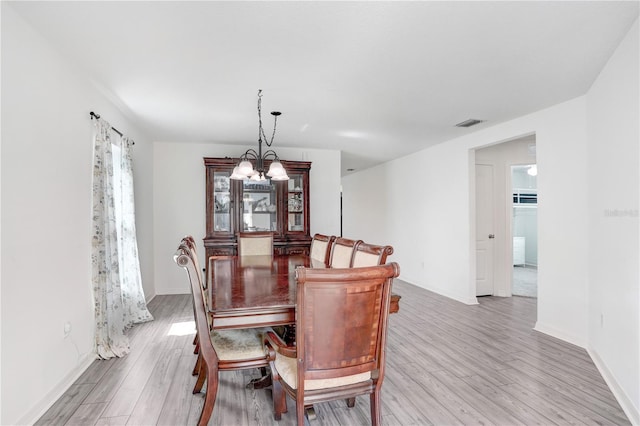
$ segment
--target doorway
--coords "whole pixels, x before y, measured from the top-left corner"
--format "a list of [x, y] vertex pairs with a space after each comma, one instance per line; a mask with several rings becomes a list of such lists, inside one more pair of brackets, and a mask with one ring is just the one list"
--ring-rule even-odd
[[[476, 149], [474, 155], [475, 159], [472, 172], [475, 178], [475, 207], [474, 211], [475, 231], [475, 290], [476, 296], [490, 295], [504, 297], [511, 297], [514, 267], [513, 256], [513, 225], [514, 213], [512, 199], [512, 165], [536, 165], [535, 135], [531, 134], [509, 141]], [[536, 244], [536, 250], [529, 248], [529, 258], [537, 253], [537, 238], [529, 238], [529, 243], [525, 235], [525, 240], [516, 240], [516, 248], [521, 242], [527, 245]], [[537, 266], [537, 255], [535, 261], [530, 259], [528, 267]], [[523, 268], [517, 271], [538, 272], [533, 268]], [[518, 185], [525, 189], [530, 189], [526, 182]], [[525, 197], [522, 197], [522, 204], [526, 203]], [[527, 266], [527, 261], [520, 263]], [[537, 229], [533, 232], [537, 237]]]
[[511, 292], [513, 296], [537, 297], [537, 268], [538, 264], [537, 257], [538, 252], [537, 221], [537, 164], [511, 166], [511, 178], [513, 199], [512, 204], [512, 220], [513, 256], [512, 285]]

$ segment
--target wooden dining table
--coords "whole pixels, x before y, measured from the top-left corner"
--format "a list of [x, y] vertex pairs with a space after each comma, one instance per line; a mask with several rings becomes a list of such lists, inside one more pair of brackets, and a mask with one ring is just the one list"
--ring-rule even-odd
[[[327, 268], [325, 264], [306, 255], [274, 255], [270, 256], [211, 256], [208, 260], [206, 301], [213, 329], [243, 328], [295, 324], [296, 286], [295, 269], [300, 267]], [[398, 312], [400, 295], [392, 294], [391, 299], [390, 313]]]
[[[283, 326], [282, 337], [287, 343], [295, 342], [296, 277], [295, 272], [297, 267], [327, 268], [325, 264], [306, 255], [275, 255], [273, 256], [212, 256], [208, 258], [206, 303], [211, 320], [211, 329], [248, 328], [270, 326]], [[272, 385], [271, 375], [267, 374], [251, 381], [247, 384], [247, 388], [262, 389]], [[400, 295], [391, 294], [390, 313], [398, 312]]]

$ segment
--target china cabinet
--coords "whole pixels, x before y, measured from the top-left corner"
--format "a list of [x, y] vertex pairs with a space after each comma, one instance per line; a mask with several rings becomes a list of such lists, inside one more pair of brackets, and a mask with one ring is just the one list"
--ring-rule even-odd
[[229, 178], [238, 159], [204, 157], [206, 179], [206, 235], [203, 239], [207, 257], [214, 255], [235, 255], [237, 251], [237, 232], [268, 231], [274, 232], [274, 254], [309, 254], [310, 238], [309, 205], [309, 180], [310, 162], [281, 161], [290, 179], [286, 181], [272, 181], [234, 180]]

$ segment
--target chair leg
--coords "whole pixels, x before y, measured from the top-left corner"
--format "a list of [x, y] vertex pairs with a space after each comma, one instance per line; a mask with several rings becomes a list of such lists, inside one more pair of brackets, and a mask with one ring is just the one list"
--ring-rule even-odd
[[287, 412], [286, 396], [282, 387], [282, 386], [278, 380], [274, 378], [272, 382], [272, 396], [274, 407], [274, 420], [279, 421], [281, 418], [281, 414]]
[[197, 375], [200, 371], [201, 361], [202, 363], [202, 358], [200, 354], [198, 354], [197, 359], [197, 360], [193, 369], [192, 374], [193, 376]]
[[300, 426], [304, 426], [305, 424], [305, 418], [306, 408], [303, 402], [300, 398], [300, 396], [298, 396], [296, 400], [296, 411], [297, 425]]
[[200, 347], [199, 342], [198, 340], [195, 344], [194, 352], [192, 353], [196, 354], [200, 353], [199, 352]]
[[197, 332], [194, 337], [193, 344], [194, 345], [196, 345], [198, 342], [198, 337]]
[[382, 422], [381, 416], [380, 401], [380, 393], [378, 390], [374, 390], [370, 395], [371, 420], [372, 426], [379, 426]]
[[354, 397], [349, 397], [351, 398], [347, 398], [346, 401], [347, 407], [352, 408], [354, 407], [356, 402], [356, 398]]
[[200, 359], [198, 377], [195, 385], [193, 391], [194, 394], [198, 393], [201, 391], [205, 381], [207, 379], [207, 375], [206, 364], [202, 359]]
[[204, 405], [199, 419], [198, 426], [207, 426], [208, 423], [214, 408], [217, 393], [218, 383], [218, 375], [217, 368], [210, 368], [206, 370], [207, 381], [207, 385]]

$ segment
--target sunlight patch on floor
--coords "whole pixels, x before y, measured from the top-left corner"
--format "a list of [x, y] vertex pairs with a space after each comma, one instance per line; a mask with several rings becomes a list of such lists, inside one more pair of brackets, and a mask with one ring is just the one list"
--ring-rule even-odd
[[181, 336], [188, 335], [196, 333], [195, 325], [195, 321], [188, 321], [186, 322], [180, 322], [172, 324], [169, 331], [167, 335], [170, 336]]

